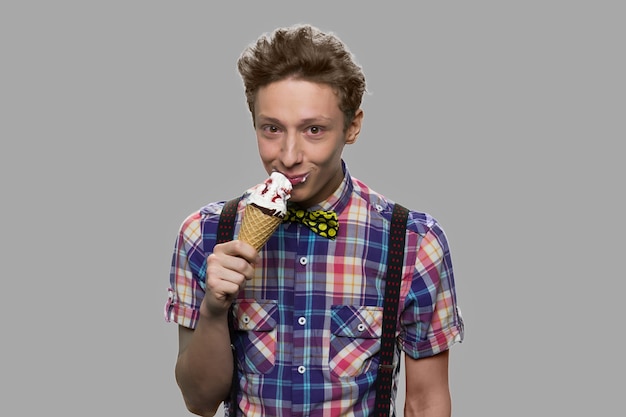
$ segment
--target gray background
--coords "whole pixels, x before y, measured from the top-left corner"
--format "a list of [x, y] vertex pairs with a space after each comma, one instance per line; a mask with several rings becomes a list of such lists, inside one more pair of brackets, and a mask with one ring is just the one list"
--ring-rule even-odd
[[358, 143], [345, 149], [350, 172], [390, 198], [433, 215], [444, 225], [453, 251], [459, 298], [467, 326], [465, 342], [452, 349], [450, 373], [454, 416], [615, 415], [621, 402], [624, 372], [621, 296], [623, 271], [617, 267], [624, 250], [623, 155], [625, 95], [624, 10], [617, 1], [444, 2], [407, 6], [398, 2], [224, 2], [122, 1], [3, 2], [0, 8], [0, 136], [3, 330], [0, 361], [2, 415], [29, 416], [40, 414], [150, 416], [188, 416], [172, 374], [177, 349], [176, 326], [163, 321], [171, 253], [177, 229], [185, 216], [208, 201], [229, 198], [264, 178], [235, 62], [242, 49], [259, 35], [278, 26], [307, 22], [338, 33], [364, 67], [370, 91], [364, 102], [364, 128]]

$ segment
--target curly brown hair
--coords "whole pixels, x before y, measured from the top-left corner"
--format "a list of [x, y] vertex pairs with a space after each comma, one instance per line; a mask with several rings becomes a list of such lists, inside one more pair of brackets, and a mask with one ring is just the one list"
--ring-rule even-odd
[[307, 24], [300, 24], [276, 29], [270, 34], [264, 34], [243, 51], [237, 62], [237, 67], [244, 83], [246, 99], [254, 121], [254, 104], [258, 89], [271, 83], [288, 78], [294, 78], [328, 85], [338, 94], [340, 110], [344, 113], [344, 127], [347, 129], [360, 106], [366, 89], [365, 77], [361, 67], [356, 63], [354, 57], [343, 42], [334, 33], [326, 33], [315, 27]]

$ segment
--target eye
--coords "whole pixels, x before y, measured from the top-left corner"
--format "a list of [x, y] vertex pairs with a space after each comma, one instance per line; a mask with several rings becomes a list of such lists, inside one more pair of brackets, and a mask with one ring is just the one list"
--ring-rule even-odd
[[274, 125], [264, 125], [262, 128], [263, 131], [267, 133], [277, 133], [281, 130], [280, 129], [278, 126]]
[[309, 133], [315, 136], [320, 135], [322, 132], [323, 134], [323, 128], [319, 126], [312, 126], [308, 128]]

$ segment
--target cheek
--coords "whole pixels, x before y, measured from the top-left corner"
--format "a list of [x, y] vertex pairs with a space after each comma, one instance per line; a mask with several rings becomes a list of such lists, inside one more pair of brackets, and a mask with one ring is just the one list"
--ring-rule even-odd
[[276, 151], [276, 146], [274, 146], [266, 141], [260, 140], [258, 140], [257, 143], [259, 154], [261, 158], [261, 159], [265, 160], [272, 159], [275, 157], [277, 150]]
[[318, 146], [314, 148], [309, 150], [307, 154], [310, 160], [315, 162], [320, 165], [333, 165], [341, 156], [341, 152], [342, 148], [334, 145], [335, 144], [324, 144], [324, 146]]

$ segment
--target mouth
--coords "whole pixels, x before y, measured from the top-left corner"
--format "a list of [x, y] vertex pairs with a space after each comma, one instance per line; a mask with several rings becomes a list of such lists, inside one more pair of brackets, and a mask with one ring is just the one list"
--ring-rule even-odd
[[308, 173], [306, 174], [294, 176], [287, 176], [287, 177], [292, 185], [292, 186], [296, 186], [305, 183], [309, 175]]

